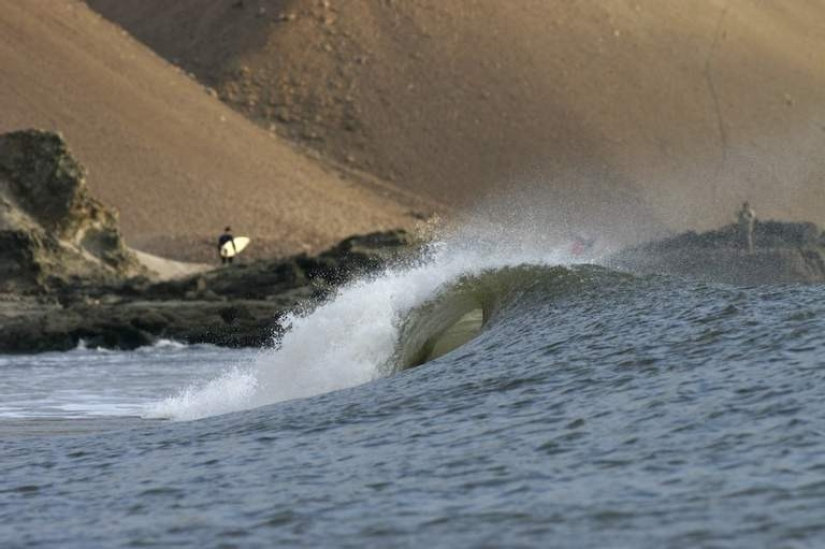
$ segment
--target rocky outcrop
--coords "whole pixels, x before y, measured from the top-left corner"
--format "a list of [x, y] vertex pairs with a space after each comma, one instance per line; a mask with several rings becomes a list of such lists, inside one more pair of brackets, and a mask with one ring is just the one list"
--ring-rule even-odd
[[36, 296], [0, 295], [0, 352], [30, 352], [73, 349], [82, 341], [90, 347], [133, 349], [163, 338], [190, 343], [207, 343], [233, 347], [274, 345], [283, 329], [281, 319], [292, 311], [310, 309], [330, 296], [337, 288], [356, 277], [369, 274], [415, 255], [418, 246], [405, 231], [388, 231], [349, 238], [317, 256], [300, 255], [287, 258], [233, 265], [178, 280], [154, 283], [144, 278], [132, 278], [117, 284], [93, 284], [83, 281], [75, 285], [65, 285]]
[[116, 213], [90, 196], [85, 181], [85, 171], [70, 153], [61, 135], [35, 130], [29, 130], [0, 135], [0, 292], [44, 293], [58, 288], [81, 284], [114, 284], [128, 277], [147, 274], [133, 254], [125, 245], [119, 233]]
[[234, 265], [181, 279], [168, 281], [152, 285], [142, 290], [143, 297], [150, 299], [179, 299], [184, 297], [214, 299], [244, 299], [273, 300], [297, 290], [310, 288], [316, 297], [326, 294], [338, 286], [356, 277], [373, 272], [391, 263], [413, 255], [417, 248], [413, 238], [402, 229], [354, 236], [315, 256], [303, 254], [282, 259], [260, 260], [253, 263]]
[[741, 247], [736, 225], [729, 225], [720, 229], [702, 233], [688, 232], [666, 239], [637, 246], [616, 254], [606, 262], [608, 266], [640, 273], [672, 274], [700, 280], [745, 285], [780, 283], [825, 283], [825, 234], [813, 223], [770, 221], [756, 221], [754, 232], [754, 250], [749, 252]]

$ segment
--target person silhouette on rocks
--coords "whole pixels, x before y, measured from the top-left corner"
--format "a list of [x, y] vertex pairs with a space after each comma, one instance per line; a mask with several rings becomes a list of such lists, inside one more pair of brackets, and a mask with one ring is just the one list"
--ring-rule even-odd
[[[218, 240], [218, 250], [222, 265], [223, 264], [232, 264], [234, 256], [237, 251], [235, 247], [234, 237], [231, 233], [231, 229], [228, 225], [224, 230], [223, 234], [221, 234]], [[231, 255], [229, 248], [224, 246], [226, 244], [231, 242]]]

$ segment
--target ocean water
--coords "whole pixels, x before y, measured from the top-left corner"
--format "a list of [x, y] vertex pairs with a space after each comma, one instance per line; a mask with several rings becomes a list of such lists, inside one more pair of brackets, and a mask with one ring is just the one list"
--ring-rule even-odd
[[61, 354], [0, 357], [0, 545], [4, 547], [607, 547], [652, 548], [741, 547], [796, 548], [825, 546], [825, 287], [772, 285], [740, 287], [610, 271], [593, 261], [583, 265], [561, 254], [512, 249], [506, 258], [480, 247], [457, 250], [445, 245], [419, 263], [355, 283], [313, 313], [295, 317], [276, 350], [232, 350], [167, 343], [129, 353], [83, 349]]

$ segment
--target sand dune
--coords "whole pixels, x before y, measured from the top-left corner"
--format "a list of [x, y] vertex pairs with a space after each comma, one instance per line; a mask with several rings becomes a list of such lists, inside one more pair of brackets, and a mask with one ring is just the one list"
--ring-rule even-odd
[[690, 2], [651, 0], [586, 0], [578, 2], [442, 0], [248, 0], [231, 2], [219, 0], [88, 0], [90, 5], [217, 90], [224, 101], [275, 132], [410, 189], [460, 205], [513, 186], [531, 186], [529, 202], [563, 203], [563, 209], [626, 221], [644, 216], [674, 229], [707, 227], [727, 220], [741, 199], [749, 198], [763, 217], [778, 216], [825, 222], [825, 40], [825, 3], [819, 0], [698, 0]]
[[180, 259], [214, 260], [213, 238], [227, 225], [256, 239], [250, 253], [291, 253], [306, 249], [320, 249], [350, 234], [411, 224], [408, 207], [379, 187], [369, 187], [304, 155], [295, 146], [264, 131], [213, 97], [200, 85], [78, 1], [0, 0], [0, 132], [31, 127], [62, 131], [74, 153], [89, 169], [89, 188], [96, 197], [119, 210], [122, 228], [128, 241], [140, 249]]

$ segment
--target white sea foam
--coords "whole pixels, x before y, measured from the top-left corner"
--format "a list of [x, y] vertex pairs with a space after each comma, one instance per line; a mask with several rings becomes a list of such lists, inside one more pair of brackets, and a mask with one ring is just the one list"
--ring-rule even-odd
[[177, 341], [169, 339], [160, 339], [155, 341], [151, 347], [157, 348], [172, 349], [182, 349], [187, 347], [188, 344]]
[[99, 353], [110, 353], [112, 350], [101, 347], [89, 347], [87, 341], [82, 338], [80, 338], [76, 347], [69, 352], [82, 353], [92, 352]]
[[251, 365], [241, 370], [237, 369], [207, 383], [187, 388], [177, 395], [150, 407], [148, 416], [187, 420], [248, 409], [287, 400], [308, 397], [369, 382], [382, 374], [381, 368], [392, 355], [396, 347], [400, 325], [411, 311], [434, 297], [439, 289], [465, 275], [477, 274], [487, 269], [524, 264], [563, 264], [573, 259], [557, 246], [553, 248], [537, 239], [500, 238], [469, 238], [464, 234], [432, 245], [426, 261], [408, 268], [390, 270], [378, 276], [358, 281], [343, 288], [334, 298], [307, 315], [294, 315], [288, 319], [289, 328], [277, 350], [263, 351]]

